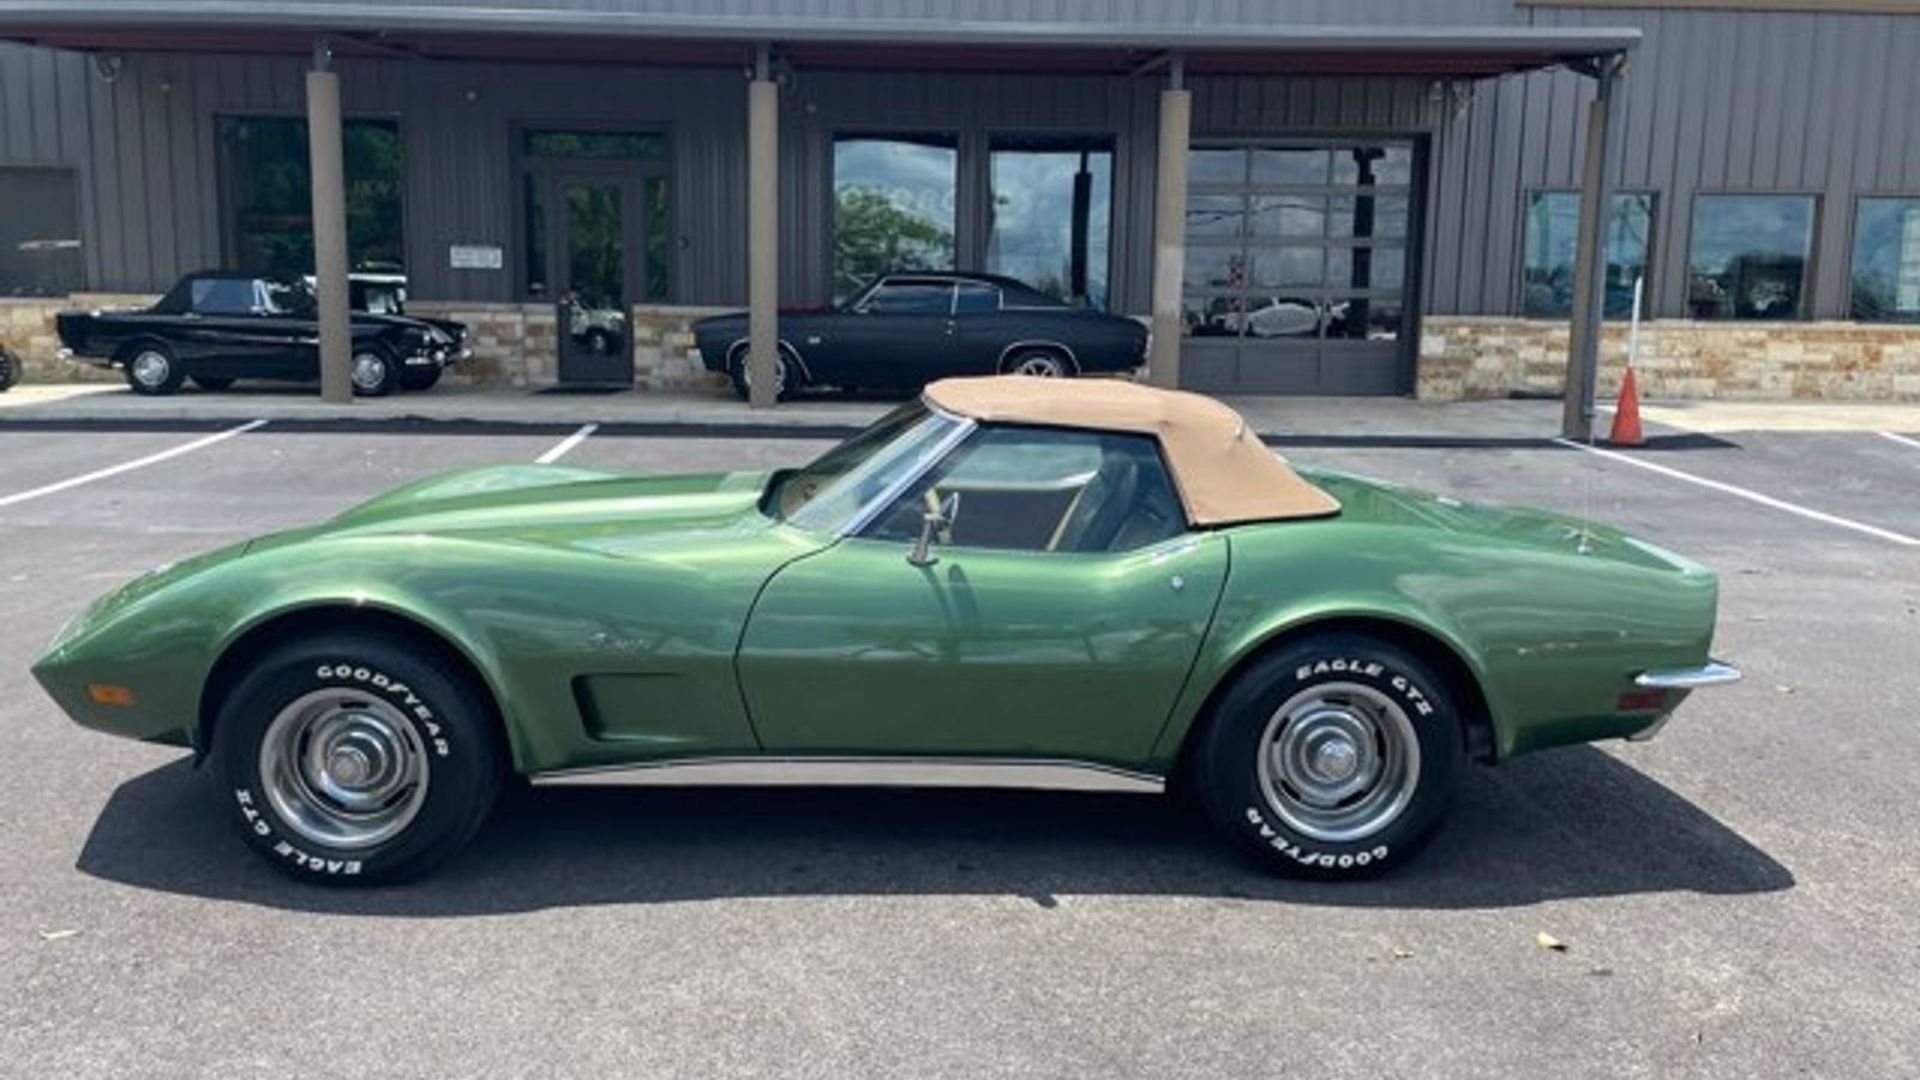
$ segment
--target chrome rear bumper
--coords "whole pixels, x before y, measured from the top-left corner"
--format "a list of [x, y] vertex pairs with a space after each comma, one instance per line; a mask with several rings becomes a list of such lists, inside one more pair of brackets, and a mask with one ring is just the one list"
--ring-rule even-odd
[[1698, 668], [1652, 670], [1640, 673], [1634, 680], [1636, 686], [1651, 689], [1676, 690], [1691, 690], [1735, 683], [1741, 680], [1743, 674], [1732, 665], [1716, 660], [1712, 660]]

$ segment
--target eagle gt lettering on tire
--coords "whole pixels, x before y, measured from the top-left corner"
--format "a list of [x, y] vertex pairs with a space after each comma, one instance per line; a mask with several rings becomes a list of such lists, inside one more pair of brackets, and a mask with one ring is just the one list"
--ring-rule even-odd
[[1213, 821], [1264, 867], [1296, 876], [1341, 877], [1373, 874], [1406, 860], [1429, 838], [1450, 800], [1464, 753], [1460, 718], [1444, 684], [1425, 664], [1399, 648], [1363, 636], [1340, 634], [1303, 639], [1257, 661], [1235, 680], [1218, 702], [1194, 752], [1195, 783]]

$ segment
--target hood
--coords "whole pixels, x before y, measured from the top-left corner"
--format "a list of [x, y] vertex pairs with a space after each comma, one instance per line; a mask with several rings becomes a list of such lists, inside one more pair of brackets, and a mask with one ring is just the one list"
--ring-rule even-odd
[[331, 536], [428, 535], [498, 543], [572, 547], [619, 555], [623, 547], [646, 547], [669, 533], [676, 541], [707, 533], [765, 529], [771, 522], [756, 510], [769, 473], [746, 472], [640, 477], [595, 470], [547, 465], [506, 465], [453, 472], [402, 487], [350, 509], [319, 526], [259, 539], [250, 550], [264, 550], [294, 541]]
[[1433, 529], [1528, 548], [1607, 559], [1658, 570], [1705, 571], [1699, 564], [1608, 526], [1571, 516], [1532, 508], [1491, 506], [1468, 502], [1349, 473], [1301, 467], [1300, 475], [1338, 500], [1342, 508], [1337, 521], [1387, 526]]

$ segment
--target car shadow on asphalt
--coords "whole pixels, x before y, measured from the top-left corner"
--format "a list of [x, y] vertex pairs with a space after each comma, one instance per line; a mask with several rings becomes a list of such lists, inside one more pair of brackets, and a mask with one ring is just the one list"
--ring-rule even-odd
[[991, 790], [689, 787], [532, 789], [507, 801], [471, 847], [423, 881], [373, 889], [328, 889], [288, 880], [245, 851], [221, 813], [210, 780], [180, 760], [122, 784], [105, 806], [77, 860], [82, 873], [140, 888], [320, 913], [450, 918], [600, 904], [660, 903], [743, 897], [882, 895], [1011, 895], [1050, 907], [1060, 895], [1166, 895], [1335, 906], [1434, 909], [1505, 907], [1561, 899], [1678, 891], [1724, 895], [1777, 891], [1795, 884], [1787, 868], [1696, 806], [1606, 753], [1580, 746], [1471, 772], [1449, 821], [1427, 850], [1402, 869], [1381, 879], [1334, 884], [1288, 880], [1263, 873], [1220, 844], [1197, 815], [1151, 795]]

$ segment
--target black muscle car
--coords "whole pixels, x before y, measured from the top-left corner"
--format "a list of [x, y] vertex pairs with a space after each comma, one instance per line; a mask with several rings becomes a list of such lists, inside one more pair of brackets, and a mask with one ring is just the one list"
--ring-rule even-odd
[[[1135, 320], [1071, 306], [1011, 278], [979, 273], [913, 272], [882, 276], [842, 308], [780, 313], [777, 393], [783, 398], [806, 386], [912, 389], [947, 376], [1016, 373], [1053, 377], [1130, 372], [1144, 363], [1149, 331]], [[748, 396], [746, 313], [710, 317], [694, 324], [696, 342], [707, 370], [727, 374], [742, 398]]]
[[[184, 277], [151, 308], [61, 313], [55, 321], [65, 353], [95, 366], [121, 369], [134, 392], [151, 395], [172, 394], [188, 379], [204, 389], [223, 390], [239, 378], [315, 381], [319, 376], [315, 296], [306, 282], [277, 276], [229, 272], [200, 272]], [[381, 396], [397, 388], [424, 389], [436, 383], [444, 367], [462, 357], [466, 329], [458, 323], [356, 311], [351, 314], [352, 353], [351, 384], [356, 395]]]

